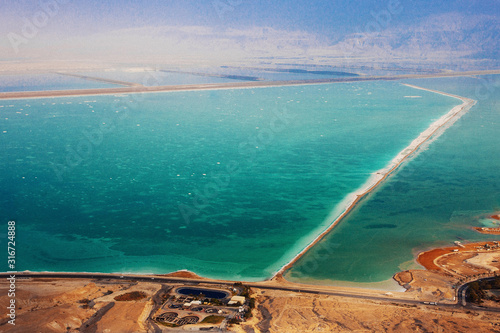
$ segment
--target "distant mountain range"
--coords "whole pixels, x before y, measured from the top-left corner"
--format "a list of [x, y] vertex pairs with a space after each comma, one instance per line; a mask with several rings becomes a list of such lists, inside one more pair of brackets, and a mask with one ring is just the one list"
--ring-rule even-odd
[[[462, 13], [448, 13], [428, 17], [418, 22], [405, 25], [392, 23], [390, 19], [380, 23], [375, 17], [356, 33], [343, 36], [334, 41], [318, 35], [298, 30], [279, 30], [267, 27], [251, 27], [244, 29], [218, 29], [202, 26], [155, 26], [121, 29], [76, 37], [51, 39], [42, 34], [25, 45], [19, 45], [24, 59], [43, 59], [81, 61], [100, 61], [118, 63], [171, 64], [199, 65], [258, 62], [264, 59], [292, 63], [343, 66], [364, 66], [432, 68], [459, 70], [500, 68], [500, 19], [498, 14], [468, 16]], [[15, 58], [11, 46], [4, 41], [0, 49], [7, 58]]]
[[367, 60], [380, 62], [407, 63], [434, 65], [451, 65], [459, 67], [480, 67], [499, 66], [500, 34], [500, 21], [498, 17], [484, 15], [471, 17], [456, 13], [430, 17], [416, 26], [405, 26], [389, 27], [385, 30], [366, 33], [362, 32], [348, 36], [335, 45], [329, 47], [332, 56], [341, 56], [345, 53], [351, 61], [360, 61]]

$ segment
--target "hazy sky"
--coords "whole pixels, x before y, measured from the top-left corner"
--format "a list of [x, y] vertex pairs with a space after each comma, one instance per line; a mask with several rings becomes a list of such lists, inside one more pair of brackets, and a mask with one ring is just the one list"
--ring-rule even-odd
[[199, 0], [84, 0], [20, 0], [14, 1], [0, 0], [0, 59], [10, 59], [23, 56], [12, 51], [12, 39], [14, 35], [26, 37], [26, 22], [38, 24], [36, 35], [18, 42], [19, 50], [31, 48], [43, 51], [51, 46], [78, 40], [81, 46], [88, 37], [104, 40], [103, 35], [129, 29], [147, 34], [147, 27], [181, 27], [186, 26], [209, 27], [212, 35], [233, 30], [245, 31], [257, 27], [274, 29], [275, 35], [287, 32], [303, 33], [302, 38], [313, 39], [319, 43], [332, 43], [340, 40], [348, 34], [365, 31], [367, 23], [375, 23], [377, 15], [392, 8], [397, 8], [397, 12], [390, 15], [388, 22], [382, 22], [389, 27], [414, 24], [432, 15], [452, 13], [497, 15], [500, 11], [500, 0], [381, 0], [377, 1], [355, 0], [296, 0], [292, 1], [280, 0]]
[[372, 13], [377, 13], [388, 8], [391, 3], [398, 4], [402, 11], [391, 18], [394, 23], [408, 23], [430, 15], [448, 12], [458, 12], [476, 14], [491, 14], [500, 12], [500, 0], [390, 0], [384, 1], [348, 0], [228, 0], [110, 0], [106, 1], [96, 0], [77, 1], [73, 0], [19, 0], [1, 2], [0, 7], [3, 35], [7, 30], [16, 31], [22, 27], [22, 18], [32, 18], [39, 11], [45, 7], [41, 4], [57, 2], [59, 8], [45, 30], [68, 34], [83, 34], [117, 29], [155, 25], [200, 25], [214, 27], [218, 29], [237, 28], [246, 28], [256, 26], [270, 27], [282, 30], [300, 30], [335, 38], [342, 34], [353, 32], [372, 18]]

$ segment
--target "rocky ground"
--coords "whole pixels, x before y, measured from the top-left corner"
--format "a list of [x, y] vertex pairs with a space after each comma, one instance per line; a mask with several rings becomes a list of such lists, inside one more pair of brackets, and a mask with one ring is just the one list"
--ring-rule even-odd
[[[150, 297], [162, 286], [158, 284], [144, 283], [134, 284], [130, 283], [94, 282], [90, 280], [55, 279], [38, 279], [34, 280], [18, 280], [16, 286], [16, 301], [17, 305], [15, 326], [8, 323], [8, 317], [2, 316], [0, 323], [0, 332], [16, 333], [37, 332], [47, 333], [52, 332], [146, 332], [145, 328], [139, 319], [147, 310]], [[139, 290], [143, 292], [148, 296], [140, 300], [128, 301], [116, 301], [114, 297], [130, 292]], [[9, 301], [7, 283], [1, 282], [0, 287], [0, 307], [5, 308]]]
[[[258, 286], [252, 289], [257, 303], [252, 318], [245, 323], [230, 326], [231, 331], [243, 333], [281, 332], [285, 333], [328, 332], [500, 332], [500, 314], [466, 309], [450, 308], [427, 304], [408, 305], [370, 300], [366, 298], [352, 298], [286, 291], [262, 289]], [[0, 318], [0, 332], [41, 332], [46, 333], [59, 332], [110, 333], [147, 332], [151, 329], [146, 322], [149, 315], [157, 309], [153, 301], [163, 285], [156, 283], [135, 283], [121, 280], [59, 279], [21, 279], [16, 282], [16, 326], [9, 325], [7, 316]], [[390, 293], [394, 299], [407, 298], [419, 300], [423, 302], [454, 303], [455, 286], [466, 280], [496, 273], [500, 268], [500, 246], [491, 241], [487, 247], [485, 243], [470, 244], [430, 251], [419, 255], [419, 262], [428, 268], [427, 270], [411, 270], [398, 273], [393, 277], [407, 291]], [[304, 285], [298, 289], [305, 288], [358, 294], [360, 289], [311, 286]], [[9, 302], [7, 281], [0, 281], [0, 307], [5, 308]], [[299, 286], [282, 279], [262, 283], [267, 286]], [[200, 278], [192, 273], [182, 271], [169, 276], [187, 278]], [[383, 291], [362, 290], [367, 297], [386, 295]], [[499, 306], [492, 303], [487, 306]]]
[[320, 332], [500, 332], [500, 316], [468, 311], [454, 311], [437, 307], [421, 306], [407, 306], [391, 304], [381, 304], [376, 302], [343, 298], [331, 296], [321, 296], [299, 295], [286, 292], [256, 290], [259, 302], [258, 309], [255, 313], [257, 318], [233, 330], [247, 333], [254, 332], [258, 333], [271, 332], [289, 333]]

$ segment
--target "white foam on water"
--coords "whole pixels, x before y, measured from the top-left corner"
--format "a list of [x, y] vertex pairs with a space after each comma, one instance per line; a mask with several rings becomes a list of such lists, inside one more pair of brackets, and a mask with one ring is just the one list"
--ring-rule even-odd
[[[287, 269], [309, 250], [321, 239], [332, 230], [359, 201], [359, 199], [372, 191], [378, 186], [406, 160], [410, 157], [415, 157], [418, 153], [426, 148], [429, 144], [435, 140], [448, 128], [452, 125], [476, 103], [474, 100], [459, 96], [407, 84], [404, 85], [417, 89], [424, 90], [456, 98], [462, 101], [462, 104], [454, 107], [447, 113], [435, 121], [405, 148], [401, 151], [383, 168], [371, 174], [365, 183], [358, 189], [350, 193], [338, 204], [334, 208], [320, 226], [313, 233], [314, 236], [312, 241], [308, 241], [305, 246], [301, 247], [301, 251], [297, 254], [277, 271], [274, 275], [282, 274]], [[318, 229], [321, 231], [318, 235]]]

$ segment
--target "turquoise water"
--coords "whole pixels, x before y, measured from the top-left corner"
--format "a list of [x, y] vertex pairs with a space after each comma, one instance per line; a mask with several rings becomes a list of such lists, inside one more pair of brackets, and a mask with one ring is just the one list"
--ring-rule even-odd
[[[180, 73], [164, 71], [138, 71], [120, 70], [81, 72], [78, 74], [94, 77], [138, 83], [146, 86], [169, 85], [200, 84], [221, 83], [264, 80], [267, 81], [292, 80], [321, 79], [337, 77], [343, 77], [344, 75], [337, 75], [325, 72], [325, 74], [281, 72], [240, 68], [216, 67], [207, 67], [209, 68], [177, 69], [180, 71], [186, 71], [186, 73]], [[199, 75], [201, 74], [234, 76], [233, 78]], [[332, 69], [317, 69], [317, 71], [324, 71]]]
[[[432, 70], [427, 71], [423, 70], [416, 70], [415, 68], [395, 67], [385, 67], [387, 68], [376, 66], [377, 67], [361, 66], [355, 67], [339, 66], [317, 65], [311, 65], [291, 63], [275, 63], [274, 65], [278, 68], [282, 69], [285, 68], [294, 68], [310, 70], [317, 71], [331, 71], [352, 73], [356, 73], [360, 75], [386, 75], [409, 74], [420, 74], [425, 72], [432, 73], [436, 73], [440, 71]], [[260, 67], [257, 64], [256, 67]]]
[[[0, 106], [0, 208], [5, 224], [9, 219], [17, 222], [17, 270], [56, 271], [148, 272], [163, 273], [181, 269], [188, 269], [205, 276], [230, 279], [257, 280], [269, 277], [288, 261], [330, 223], [325, 218], [345, 196], [363, 184], [372, 172], [380, 169], [434, 121], [461, 102], [453, 98], [414, 89], [392, 82], [366, 82], [361, 83], [130, 95], [79, 97], [1, 101]], [[349, 224], [343, 224], [339, 230], [346, 230]], [[373, 234], [384, 229], [371, 228]], [[417, 95], [422, 98], [406, 98]]]
[[[319, 79], [336, 78], [363, 75], [388, 75], [411, 74], [421, 74], [426, 72], [408, 68], [372, 68], [364, 66], [356, 67], [337, 67], [321, 65], [316, 66], [285, 63], [281, 64], [277, 63], [271, 66], [263, 64], [260, 65], [256, 64], [255, 67], [239, 67], [223, 66], [215, 68], [202, 68], [198, 70], [201, 72], [222, 73], [227, 74], [252, 76], [261, 78], [266, 81], [287, 80], [296, 80]], [[298, 70], [308, 71], [306, 72], [295, 72]], [[431, 72], [435, 73], [437, 71], [427, 71], [427, 73]]]
[[476, 233], [471, 226], [484, 226], [488, 216], [500, 210], [500, 157], [499, 153], [500, 139], [498, 132], [500, 121], [500, 79], [497, 75], [477, 78], [427, 79], [407, 81], [413, 84], [475, 99], [479, 102], [453, 126], [390, 179], [366, 200], [326, 238], [301, 259], [287, 275], [292, 281], [321, 280], [325, 283], [332, 280], [362, 282], [376, 282], [389, 279], [397, 272], [404, 268], [415, 267], [413, 260], [415, 253], [425, 249], [450, 244], [457, 240], [475, 241], [496, 238]]
[[76, 89], [108, 88], [121, 87], [118, 85], [110, 84], [102, 82], [88, 80], [80, 78], [66, 76], [55, 74], [26, 74], [24, 75], [0, 75], [0, 92], [29, 91], [63, 90]]
[[[221, 66], [223, 67], [209, 68], [201, 68], [196, 71], [215, 74], [235, 75], [239, 75], [258, 78], [265, 81], [279, 81], [323, 79], [353, 76], [357, 76], [357, 74], [349, 73], [339, 69], [329, 68], [296, 68], [299, 66], [277, 66], [280, 68], [273, 69], [269, 68], [267, 69], [259, 67], [252, 68], [236, 67], [231, 67]], [[301, 70], [306, 71], [307, 72], [297, 72]]]

